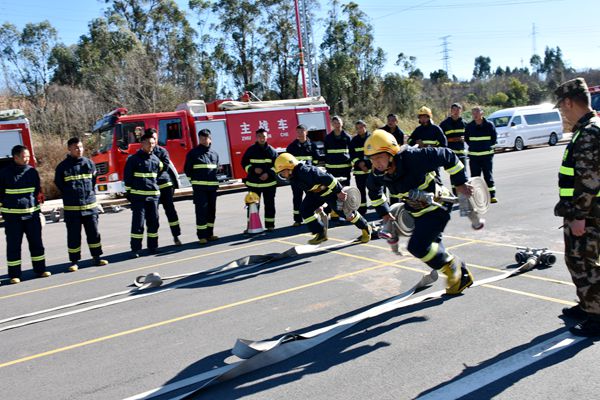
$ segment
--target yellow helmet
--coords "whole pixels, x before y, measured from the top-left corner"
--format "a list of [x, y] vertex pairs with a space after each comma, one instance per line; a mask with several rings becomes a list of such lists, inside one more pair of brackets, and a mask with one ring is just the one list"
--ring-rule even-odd
[[367, 139], [364, 145], [364, 155], [371, 156], [376, 154], [385, 152], [391, 155], [396, 155], [400, 151], [400, 147], [397, 142], [394, 136], [386, 131], [381, 129], [376, 129]]
[[277, 174], [286, 169], [293, 169], [299, 162], [296, 157], [289, 153], [282, 153], [276, 158], [274, 167]]
[[431, 109], [425, 106], [422, 106], [418, 111], [418, 115], [428, 115], [431, 119], [432, 117], [432, 113]]
[[258, 203], [260, 202], [260, 198], [258, 194], [254, 192], [248, 192], [245, 197], [243, 201], [247, 204]]

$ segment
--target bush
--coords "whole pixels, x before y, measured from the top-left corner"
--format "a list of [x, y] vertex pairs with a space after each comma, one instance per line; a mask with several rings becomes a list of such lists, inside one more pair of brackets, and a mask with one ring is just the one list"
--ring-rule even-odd
[[54, 175], [56, 167], [65, 157], [66, 153], [66, 140], [54, 135], [39, 135], [33, 134], [33, 142], [34, 152], [37, 162], [37, 169], [40, 176], [42, 190], [48, 200], [59, 198], [62, 196], [54, 183]]

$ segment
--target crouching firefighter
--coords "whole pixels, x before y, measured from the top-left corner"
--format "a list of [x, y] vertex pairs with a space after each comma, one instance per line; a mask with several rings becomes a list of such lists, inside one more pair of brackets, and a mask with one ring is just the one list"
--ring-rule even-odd
[[318, 167], [301, 163], [292, 155], [288, 153], [282, 153], [275, 159], [275, 170], [279, 177], [290, 182], [293, 188], [302, 189], [306, 194], [300, 205], [300, 213], [303, 222], [315, 236], [310, 240], [308, 244], [318, 244], [327, 240], [327, 236], [324, 226], [315, 213], [325, 202], [341, 217], [352, 223], [361, 231], [361, 235], [357, 240], [365, 244], [371, 239], [371, 228], [357, 210], [351, 215], [345, 215], [338, 203], [346, 200], [347, 194], [342, 191], [343, 187], [331, 174], [321, 171]]
[[64, 215], [67, 231], [67, 242], [69, 259], [71, 263], [68, 270], [72, 272], [78, 270], [78, 262], [81, 258], [81, 233], [82, 225], [86, 233], [88, 246], [94, 261], [94, 265], [99, 266], [107, 265], [109, 261], [99, 258], [103, 253], [101, 243], [101, 239], [98, 227], [98, 205], [96, 201], [95, 186], [97, 173], [95, 164], [90, 159], [83, 156], [83, 144], [79, 138], [73, 137], [67, 141], [68, 153], [66, 159], [59, 163], [56, 169], [54, 182], [62, 194]]
[[[424, 194], [437, 192], [436, 187], [442, 187], [440, 179], [435, 172], [440, 167], [444, 167], [450, 175], [452, 184], [456, 187], [457, 192], [468, 196], [472, 195], [472, 188], [466, 184], [467, 179], [463, 165], [455, 154], [449, 148], [414, 148], [407, 146], [400, 147], [392, 135], [378, 128], [365, 142], [365, 155], [369, 156], [373, 167], [374, 179], [369, 179], [369, 191], [372, 198], [383, 198], [375, 193], [382, 194], [385, 186], [393, 194], [397, 194], [405, 203], [405, 208], [414, 218], [414, 229], [407, 246], [408, 251], [434, 269], [439, 270], [447, 276], [446, 293], [451, 294], [458, 294], [473, 284], [473, 278], [465, 263], [456, 256], [448, 253], [442, 243], [442, 234], [450, 218], [451, 204], [441, 204], [433, 205], [423, 201]], [[377, 204], [376, 211], [386, 221], [393, 220], [388, 204], [384, 201]]]

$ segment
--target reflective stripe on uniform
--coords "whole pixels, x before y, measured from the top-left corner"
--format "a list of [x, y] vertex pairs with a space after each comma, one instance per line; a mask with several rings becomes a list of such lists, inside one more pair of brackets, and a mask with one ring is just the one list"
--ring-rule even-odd
[[366, 171], [358, 170], [353, 171], [353, 174], [356, 175], [360, 175], [369, 174], [371, 171], [371, 169], [370, 169]]
[[12, 208], [6, 208], [4, 207], [0, 208], [0, 212], [10, 214], [23, 214], [32, 213], [40, 210], [40, 206], [38, 204], [38, 206], [27, 208], [20, 209]]
[[311, 222], [316, 220], [318, 215], [314, 214], [313, 215], [307, 218], [303, 219], [302, 223], [305, 224], [307, 224]]
[[134, 177], [147, 178], [156, 178], [158, 174], [154, 172], [134, 172]]
[[470, 137], [470, 141], [480, 141], [491, 140], [491, 136], [483, 136], [479, 137]]
[[215, 164], [194, 164], [193, 167], [193, 169], [216, 169], [218, 166]]
[[101, 246], [101, 242], [97, 242], [99, 243], [89, 243], [88, 246], [90, 249], [95, 248], [100, 248]]
[[424, 215], [424, 214], [435, 210], [439, 208], [439, 206], [431, 205], [419, 211], [414, 212], [410, 212], [413, 217], [418, 217]]
[[77, 247], [79, 248], [68, 248], [68, 253], [79, 253], [81, 251], [81, 247]]
[[338, 154], [349, 153], [349, 150], [347, 149], [327, 149], [327, 154]]
[[143, 239], [143, 234], [141, 234], [131, 233], [130, 236], [131, 238], [136, 239]]
[[169, 222], [169, 226], [177, 226], [179, 225], [179, 221], [177, 220], [178, 221]]
[[192, 185], [207, 186], [218, 186], [220, 182], [216, 181], [205, 181], [193, 180], [191, 181]]
[[456, 133], [464, 133], [465, 131], [465, 129], [463, 128], [461, 129], [455, 129], [446, 131], [445, 134], [448, 135]]
[[453, 175], [455, 174], [464, 168], [464, 166], [462, 162], [461, 161], [457, 161], [459, 162], [454, 166], [450, 168], [446, 169], [445, 169], [448, 174]]
[[160, 195], [160, 191], [158, 190], [151, 190], [147, 191], [145, 190], [141, 190], [131, 189], [129, 194], [133, 194], [147, 196], [158, 196]]
[[88, 179], [92, 179], [93, 175], [91, 174], [78, 174], [80, 175], [76, 175], [68, 176], [64, 177], [64, 181], [66, 182], [70, 181]]
[[13, 261], [7, 261], [7, 266], [11, 267], [11, 266], [15, 267], [13, 266], [20, 266], [21, 264], [21, 260], [17, 260]]
[[96, 202], [88, 204], [77, 206], [66, 206], [68, 205], [63, 206], [63, 209], [66, 211], [81, 211], [93, 209], [98, 207]]
[[26, 187], [28, 188], [10, 189], [5, 189], [5, 194], [23, 194], [32, 193], [35, 191], [35, 187]]
[[32, 255], [31, 260], [35, 262], [38, 261], [44, 261], [45, 259], [45, 255], [41, 255], [39, 256], [33, 256]]
[[432, 242], [429, 248], [429, 250], [425, 256], [420, 259], [424, 262], [427, 262], [434, 258], [437, 253], [439, 248], [439, 244], [436, 242]]
[[386, 199], [383, 196], [382, 198], [376, 199], [371, 199], [371, 202], [372, 206], [377, 207], [381, 205], [385, 202]]
[[160, 185], [159, 184], [159, 189], [163, 189], [174, 185], [173, 184], [171, 181], [169, 181], [164, 183]]
[[268, 163], [272, 163], [272, 160], [270, 159], [249, 159], [250, 163], [255, 164]]
[[348, 163], [344, 164], [327, 164], [327, 163], [325, 164], [326, 168], [347, 168], [351, 167], [351, 164]]
[[158, 238], [158, 233], [152, 233], [148, 232], [147, 235], [148, 238]]
[[485, 151], [477, 152], [469, 151], [468, 154], [472, 156], [477, 156], [490, 155], [494, 153], [494, 150], [488, 150], [490, 151]]
[[269, 187], [277, 185], [277, 183], [276, 181], [265, 183], [256, 183], [247, 181], [246, 184], [247, 186], [251, 187], [255, 187], [259, 188], [264, 187]]

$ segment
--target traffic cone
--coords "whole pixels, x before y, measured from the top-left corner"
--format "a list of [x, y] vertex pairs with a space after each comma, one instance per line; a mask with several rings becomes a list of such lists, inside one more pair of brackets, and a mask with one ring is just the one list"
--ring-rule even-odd
[[258, 205], [257, 203], [250, 203], [248, 206], [248, 220], [247, 233], [252, 234], [256, 234], [264, 232], [264, 229], [260, 217]]

